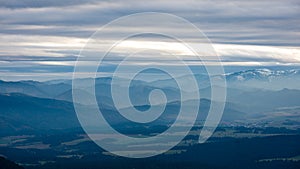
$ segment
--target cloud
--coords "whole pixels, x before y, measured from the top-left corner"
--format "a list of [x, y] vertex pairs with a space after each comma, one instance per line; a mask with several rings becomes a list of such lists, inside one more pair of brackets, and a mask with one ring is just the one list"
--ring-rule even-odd
[[0, 0], [0, 4], [2, 7], [14, 9], [21, 8], [34, 8], [53, 7], [57, 7], [68, 6], [81, 5], [83, 4], [96, 2], [96, 0], [93, 1], [89, 0], [90, 1], [84, 0], [63, 0], [65, 1], [57, 0], [38, 0], [40, 1], [34, 0], [22, 0], [24, 1], [12, 0], [8, 1], [4, 0]]
[[[39, 3], [30, 2], [27, 8], [22, 7], [12, 9], [7, 7], [5, 2], [0, 10], [0, 22], [4, 27], [0, 28], [2, 32], [11, 33], [36, 34], [62, 36], [89, 36], [99, 27], [119, 17], [137, 12], [147, 12], [151, 11], [172, 13], [187, 19], [195, 24], [207, 34], [209, 38], [218, 43], [236, 43], [259, 44], [269, 45], [272, 44], [278, 45], [299, 46], [299, 31], [300, 25], [298, 24], [300, 7], [300, 3], [294, 0], [282, 1], [277, 0], [273, 1], [261, 1], [257, 0], [249, 2], [242, 1], [225, 1], [221, 0], [215, 1], [194, 1], [190, 0], [186, 1], [145, 1], [103, 1], [99, 2], [91, 1], [73, 1], [61, 2], [43, 1]], [[32, 30], [32, 26], [45, 26], [41, 28]], [[11, 2], [17, 6], [18, 2]], [[21, 26], [23, 30], [16, 29]]]
[[228, 61], [254, 61], [269, 62], [273, 62], [285, 64], [300, 64], [300, 47], [291, 47], [273, 46], [251, 45], [241, 45], [219, 44], [215, 44], [214, 47], [218, 53], [221, 57]]
[[[2, 67], [1, 72], [9, 71], [13, 72], [19, 70], [26, 71], [20, 63], [26, 64], [36, 68], [27, 69], [28, 73], [38, 70], [48, 72], [58, 71], [53, 69], [59, 69], [59, 71], [69, 71], [79, 52], [89, 38], [98, 28], [119, 17], [138, 12], [164, 12], [174, 14], [187, 19], [201, 29], [214, 45], [224, 64], [229, 65], [299, 65], [300, 27], [299, 21], [300, 15], [300, 2], [296, 0], [283, 1], [279, 0], [256, 0], [252, 1], [236, 0], [231, 1], [221, 0], [213, 1], [209, 0], [197, 1], [192, 0], [182, 1], [148, 1], [118, 0], [114, 1], [78, 0], [54, 1], [46, 0], [42, 1], [28, 0], [21, 1], [13, 0], [9, 1], [0, 0], [0, 60]], [[120, 27], [107, 33], [103, 42], [113, 40], [120, 31], [134, 31], [133, 27]], [[180, 31], [185, 37], [184, 41], [193, 41], [193, 34], [179, 27], [175, 27], [168, 32]], [[191, 55], [184, 50], [170, 44], [165, 44], [163, 51], [174, 47], [182, 55]], [[135, 22], [143, 24], [144, 20], [138, 20]], [[199, 64], [191, 59], [190, 64]], [[154, 41], [150, 36], [147, 41]], [[120, 52], [114, 55], [121, 55]], [[128, 49], [131, 46], [127, 44]]]

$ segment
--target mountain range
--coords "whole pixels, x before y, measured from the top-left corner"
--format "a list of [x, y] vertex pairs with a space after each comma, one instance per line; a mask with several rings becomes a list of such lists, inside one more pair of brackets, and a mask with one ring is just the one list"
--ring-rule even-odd
[[[24, 81], [12, 82], [0, 81], [0, 117], [1, 135], [19, 132], [30, 132], [80, 128], [72, 102], [72, 80], [54, 80], [45, 82], [29, 81]], [[227, 99], [225, 109], [223, 116], [223, 122], [247, 121], [249, 119], [260, 116], [266, 116], [270, 117], [270, 113], [265, 113], [284, 108], [300, 107], [300, 88], [299, 83], [291, 85], [289, 80], [297, 81], [300, 75], [298, 70], [274, 71], [267, 69], [255, 69], [231, 73], [225, 75], [227, 82]], [[166, 121], [171, 123], [180, 105], [180, 94], [174, 83], [173, 79], [161, 79], [149, 82], [135, 79], [129, 89], [131, 101], [138, 110], [145, 110], [150, 107], [148, 97], [150, 92], [155, 89], [162, 89], [168, 97], [168, 102], [165, 116], [156, 124], [161, 124]], [[110, 93], [111, 83], [111, 77], [104, 77], [95, 79], [96, 96], [100, 109], [104, 110], [108, 119], [116, 125], [127, 122], [121, 119], [116, 110]], [[210, 104], [215, 101], [210, 99], [211, 87], [207, 86], [199, 89], [201, 97], [198, 121], [204, 120], [209, 109]], [[93, 95], [85, 90], [80, 90], [81, 95], [86, 99], [81, 106], [89, 107], [90, 99]], [[207, 83], [208, 77], [204, 75], [194, 75], [198, 81], [206, 79], [205, 83]], [[127, 79], [120, 79], [121, 83], [114, 86], [122, 90], [127, 90], [122, 81]], [[83, 86], [92, 79], [79, 79]], [[183, 105], [194, 99], [190, 98], [192, 100], [183, 100]], [[213, 86], [220, 89], [224, 89], [224, 86]], [[181, 76], [178, 78], [192, 78], [189, 76]], [[96, 123], [93, 117], [89, 117], [91, 121]]]

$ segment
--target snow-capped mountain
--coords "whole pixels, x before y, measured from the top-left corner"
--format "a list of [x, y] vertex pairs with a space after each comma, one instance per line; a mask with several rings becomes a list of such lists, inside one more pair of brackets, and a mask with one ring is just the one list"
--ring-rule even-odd
[[288, 70], [279, 70], [261, 69], [251, 69], [253, 70], [248, 70], [230, 73], [226, 74], [226, 79], [230, 81], [242, 81], [255, 80], [272, 81], [272, 79], [281, 78], [288, 78], [297, 76], [300, 77], [300, 70], [294, 70], [296, 69]]

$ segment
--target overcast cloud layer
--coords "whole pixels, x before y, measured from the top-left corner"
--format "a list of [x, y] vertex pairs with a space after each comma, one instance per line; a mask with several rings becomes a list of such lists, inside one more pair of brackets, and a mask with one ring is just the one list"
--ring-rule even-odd
[[[99, 28], [109, 22], [122, 16], [139, 12], [164, 12], [174, 14], [187, 19], [201, 29], [212, 42], [217, 52], [226, 65], [300, 65], [300, 0], [289, 0], [283, 1], [279, 0], [267, 1], [260, 0], [246, 1], [242, 0], [230, 1], [221, 0], [213, 1], [208, 0], [198, 1], [126, 1], [102, 1], [68, 0], [64, 1], [54, 0], [26, 0], [22, 1], [12, 0], [0, 0], [0, 75], [19, 76], [46, 73], [52, 76], [59, 72], [72, 72], [74, 62], [80, 50], [84, 45], [89, 37]], [[134, 28], [122, 28], [111, 32], [105, 40], [110, 40], [119, 31], [130, 30]], [[193, 36], [183, 31], [186, 35], [186, 40], [193, 41]]]

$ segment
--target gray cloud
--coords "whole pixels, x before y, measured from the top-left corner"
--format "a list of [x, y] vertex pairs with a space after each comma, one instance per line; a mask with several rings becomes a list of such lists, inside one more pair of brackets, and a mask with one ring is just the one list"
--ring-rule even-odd
[[38, 8], [49, 7], [53, 7], [70, 6], [79, 5], [83, 4], [96, 2], [96, 0], [92, 1], [82, 0], [44, 0], [21, 0], [23, 1], [15, 0], [8, 0], [10, 1], [4, 0], [0, 0], [0, 6], [2, 7], [14, 9], [21, 8]]
[[[194, 23], [207, 34], [212, 41], [218, 43], [232, 43], [255, 44], [276, 45], [299, 46], [299, 33], [300, 27], [299, 20], [300, 2], [295, 0], [281, 1], [261, 1], [257, 0], [249, 2], [241, 1], [206, 1], [151, 1], [97, 1], [66, 1], [61, 2], [49, 1], [28, 1], [25, 6], [16, 1], [1, 3], [0, 16], [0, 22], [4, 27], [0, 29], [1, 33], [18, 34], [33, 34], [63, 36], [85, 37], [93, 33], [99, 27], [118, 17], [138, 12], [152, 11], [172, 13], [185, 18]], [[32, 25], [42, 25], [46, 27], [38, 29], [33, 29], [29, 27]], [[14, 4], [15, 8], [11, 9], [7, 3]]]
[[[104, 1], [88, 0], [68, 0], [64, 1], [52, 0], [26, 0], [22, 1], [14, 0], [0, 0], [0, 61], [7, 61], [11, 62], [20, 61], [30, 61], [74, 61], [76, 55], [84, 44], [83, 42], [99, 28], [112, 20], [122, 16], [138, 12], [163, 12], [175, 14], [188, 20], [193, 23], [203, 31], [213, 43], [218, 44], [245, 45], [259, 45], [283, 47], [287, 48], [300, 46], [300, 24], [299, 20], [300, 16], [300, 2], [297, 0], [288, 0], [284, 1], [278, 0], [255, 0], [251, 1], [237, 0], [230, 1], [222, 0], [213, 1], [209, 0], [197, 1], [192, 0], [182, 1], [148, 1], [144, 0], [138, 1], [129, 0], [123, 1], [119, 0], [113, 1], [108, 0]], [[233, 51], [232, 54], [223, 57], [225, 62], [250, 62], [254, 61], [261, 62], [279, 62], [286, 63], [283, 59], [274, 58], [268, 57], [261, 56], [261, 58], [248, 56], [236, 55]], [[186, 40], [192, 40], [194, 36], [183, 30], [179, 30], [186, 35]], [[74, 46], [67, 46], [74, 41], [79, 41], [83, 41]], [[107, 34], [108, 38], [112, 35], [116, 35], [119, 30]], [[133, 28], [120, 28], [121, 31], [129, 31]], [[46, 71], [55, 67], [48, 67], [43, 65]], [[179, 28], [175, 27], [172, 31], [178, 31]], [[59, 46], [54, 45], [56, 40]], [[37, 62], [33, 65], [35, 66], [40, 64]], [[66, 43], [66, 47], [62, 46]]]

